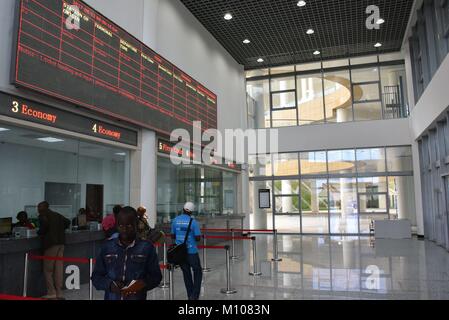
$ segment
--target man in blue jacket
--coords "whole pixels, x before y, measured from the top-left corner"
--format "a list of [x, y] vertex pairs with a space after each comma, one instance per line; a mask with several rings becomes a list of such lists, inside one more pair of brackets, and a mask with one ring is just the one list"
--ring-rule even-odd
[[130, 207], [124, 207], [117, 216], [117, 229], [119, 233], [119, 238], [108, 240], [103, 246], [97, 258], [94, 270], [92, 276], [92, 282], [96, 289], [105, 291], [105, 300], [146, 300], [147, 292], [155, 288], [160, 284], [162, 277], [159, 265], [158, 257], [152, 244], [146, 241], [142, 241], [137, 238], [137, 213], [135, 209]]
[[[190, 221], [192, 220], [188, 237], [186, 242], [188, 254], [187, 261], [180, 266], [182, 270], [186, 289], [189, 300], [198, 300], [201, 292], [202, 278], [202, 271], [201, 262], [199, 257], [197, 244], [201, 239], [201, 231], [198, 222], [192, 217], [195, 207], [193, 203], [187, 202], [184, 206], [182, 214], [175, 218], [172, 223], [172, 238], [175, 240], [176, 244], [180, 244], [184, 242]], [[193, 272], [193, 279], [192, 276], [192, 270]]]

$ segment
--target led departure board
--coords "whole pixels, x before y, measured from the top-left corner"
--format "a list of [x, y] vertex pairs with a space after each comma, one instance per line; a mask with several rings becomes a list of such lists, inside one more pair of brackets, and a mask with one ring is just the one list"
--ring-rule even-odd
[[21, 0], [19, 10], [17, 48], [14, 81], [16, 85], [21, 86], [146, 127], [164, 134], [170, 134], [174, 128], [184, 128], [191, 132], [193, 121], [201, 121], [203, 130], [217, 127], [217, 96], [209, 90], [108, 19], [81, 1], [70, 0]]

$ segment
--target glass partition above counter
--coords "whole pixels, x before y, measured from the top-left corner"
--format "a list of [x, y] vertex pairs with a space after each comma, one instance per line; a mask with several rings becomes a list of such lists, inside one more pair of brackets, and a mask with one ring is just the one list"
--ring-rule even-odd
[[177, 166], [171, 163], [170, 159], [162, 157], [158, 157], [158, 171], [157, 186], [158, 190], [157, 213], [157, 223], [160, 224], [168, 223], [180, 213], [185, 202], [189, 201], [195, 203], [196, 209], [195, 216], [200, 217], [232, 216], [238, 214], [236, 193], [238, 189], [237, 179], [238, 173], [222, 170], [218, 168], [207, 167], [198, 165], [181, 165]]

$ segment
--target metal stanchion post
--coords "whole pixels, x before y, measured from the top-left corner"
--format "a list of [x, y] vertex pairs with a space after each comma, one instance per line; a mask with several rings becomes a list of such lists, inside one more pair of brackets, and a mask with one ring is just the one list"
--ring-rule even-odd
[[230, 258], [233, 260], [238, 260], [239, 258], [240, 257], [236, 256], [235, 251], [235, 233], [234, 229], [231, 229], [232, 233], [231, 232], [232, 238], [232, 244], [231, 251], [232, 249], [232, 254]]
[[206, 250], [207, 242], [206, 237], [207, 236], [203, 235], [203, 266], [202, 271], [205, 273], [207, 273], [211, 271], [211, 268], [208, 268], [207, 263], [207, 248]]
[[277, 262], [283, 261], [282, 260], [278, 255], [278, 243], [277, 230], [274, 230], [273, 237], [273, 257], [272, 261]]
[[260, 272], [258, 272], [257, 264], [257, 260], [256, 243], [256, 237], [253, 237], [251, 238], [252, 242], [253, 260], [253, 272], [250, 272], [249, 275], [255, 276], [259, 276], [263, 274]]
[[29, 253], [26, 253], [25, 255], [24, 270], [23, 287], [23, 297], [26, 297], [27, 295], [28, 276], [28, 267], [29, 257]]
[[227, 283], [226, 288], [222, 289], [221, 288], [221, 293], [226, 294], [234, 294], [238, 291], [232, 288], [231, 287], [231, 268], [230, 261], [229, 246], [225, 246], [226, 256], [226, 279]]
[[164, 264], [163, 273], [163, 281], [161, 285], [158, 287], [165, 289], [169, 288], [169, 282], [167, 282], [167, 244], [165, 239], [164, 238], [163, 251], [163, 266]]
[[92, 301], [93, 299], [93, 286], [92, 282], [93, 264], [93, 260], [91, 257], [89, 260], [89, 272], [90, 276], [89, 281], [89, 300]]
[[226, 230], [229, 231], [230, 227], [230, 221], [228, 220], [226, 220]]
[[171, 264], [168, 266], [169, 270], [169, 300], [174, 300], [174, 282], [173, 280], [174, 276], [174, 272], [175, 266]]

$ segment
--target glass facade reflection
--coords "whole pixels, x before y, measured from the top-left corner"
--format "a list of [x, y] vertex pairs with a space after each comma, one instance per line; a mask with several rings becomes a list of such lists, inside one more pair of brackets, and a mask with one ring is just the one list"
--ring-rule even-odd
[[164, 224], [168, 223], [181, 212], [184, 203], [188, 201], [193, 202], [196, 206], [197, 211], [196, 216], [209, 216], [232, 215], [237, 214], [237, 173], [232, 172], [210, 167], [205, 167], [197, 165], [175, 165], [171, 163], [170, 159], [163, 157], [158, 157], [158, 171], [157, 184], [158, 188], [157, 197], [157, 224]]
[[[369, 234], [370, 223], [374, 219], [411, 219], [414, 226], [414, 189], [411, 152], [411, 147], [407, 146], [319, 151], [282, 154], [273, 156], [265, 155], [259, 157], [265, 164], [256, 163], [250, 166], [251, 178], [250, 186], [251, 226], [255, 228], [264, 228], [272, 224], [279, 232], [290, 233], [317, 234]], [[272, 193], [272, 210], [258, 210], [258, 189], [270, 189]], [[255, 163], [257, 156], [252, 156], [251, 161]]]
[[408, 117], [409, 113], [407, 94], [407, 87], [403, 57], [399, 53], [387, 55], [360, 57], [311, 63], [300, 65], [260, 70], [247, 71], [248, 114], [250, 127], [259, 128], [274, 128], [315, 124], [402, 118]]

